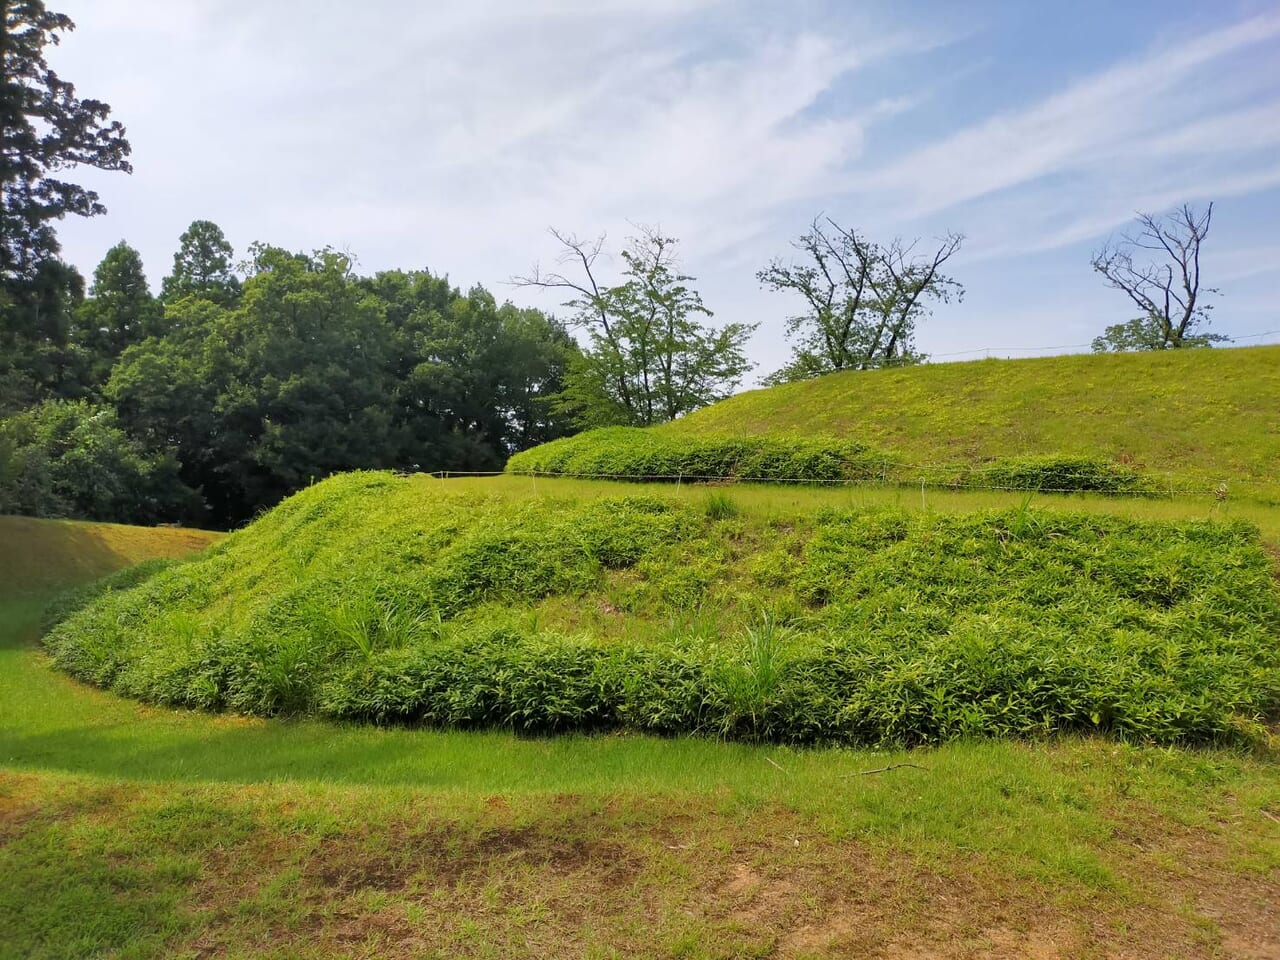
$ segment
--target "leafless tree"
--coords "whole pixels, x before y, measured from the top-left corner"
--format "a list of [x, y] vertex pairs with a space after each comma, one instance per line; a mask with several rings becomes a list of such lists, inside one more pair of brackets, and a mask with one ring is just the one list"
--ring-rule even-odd
[[1167, 349], [1208, 345], [1228, 338], [1200, 331], [1207, 326], [1212, 305], [1204, 301], [1219, 290], [1201, 284], [1201, 246], [1209, 232], [1214, 205], [1210, 202], [1202, 213], [1187, 205], [1162, 217], [1151, 214], [1138, 214], [1136, 230], [1110, 242], [1092, 256], [1092, 266], [1111, 286], [1125, 293], [1141, 312], [1136, 319], [1109, 327], [1103, 336], [1094, 341], [1094, 350]]
[[[554, 271], [544, 272], [536, 262], [530, 274], [512, 277], [511, 282], [514, 286], [567, 291], [564, 305], [574, 311], [570, 322], [574, 326], [589, 329], [620, 353], [621, 349], [609, 288], [602, 286], [596, 275], [596, 264], [602, 255], [607, 237], [603, 234], [586, 240], [552, 227], [549, 232], [561, 246]], [[630, 409], [634, 403], [628, 378], [620, 367], [609, 375], [624, 405]], [[566, 267], [581, 275], [581, 279], [573, 279], [563, 271]]]
[[766, 379], [773, 382], [802, 379], [834, 371], [913, 363], [921, 360], [912, 343], [917, 321], [927, 313], [926, 300], [946, 301], [963, 295], [961, 284], [942, 273], [941, 268], [961, 247], [963, 236], [949, 232], [931, 254], [917, 255], [918, 240], [907, 244], [897, 238], [887, 246], [878, 245], [829, 218], [817, 218], [793, 246], [805, 256], [798, 262], [775, 261], [757, 275], [765, 287], [798, 293], [806, 303], [805, 311], [787, 319], [787, 334], [795, 343], [794, 354], [787, 366]]

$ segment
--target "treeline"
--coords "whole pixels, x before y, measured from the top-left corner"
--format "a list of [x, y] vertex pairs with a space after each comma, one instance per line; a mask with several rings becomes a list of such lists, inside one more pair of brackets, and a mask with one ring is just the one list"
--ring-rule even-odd
[[571, 416], [552, 403], [579, 348], [561, 324], [539, 311], [501, 303], [480, 286], [463, 293], [429, 271], [389, 271], [361, 277], [349, 258], [330, 249], [303, 255], [259, 243], [236, 272], [234, 252], [217, 225], [199, 220], [185, 233], [159, 296], [152, 295], [138, 252], [121, 242], [98, 265], [88, 297], [76, 272], [59, 264], [27, 308], [3, 310], [0, 392], [0, 511], [134, 522], [178, 521], [232, 527], [311, 481], [354, 468], [499, 470], [510, 453], [568, 433]]
[[[732, 394], [750, 368], [745, 346], [756, 325], [731, 322], [716, 325], [676, 254], [676, 239], [642, 226], [619, 253], [619, 282], [608, 284], [597, 268], [605, 243], [552, 230], [561, 247], [555, 268], [515, 278], [516, 284], [557, 293], [567, 321], [498, 301], [480, 286], [463, 293], [429, 271], [394, 271], [358, 276], [351, 258], [328, 248], [308, 255], [256, 243], [241, 263], [215, 223], [197, 220], [182, 237], [172, 270], [154, 296], [136, 250], [121, 242], [99, 264], [88, 292], [79, 271], [62, 261], [54, 224], [63, 217], [105, 214], [97, 193], [65, 178], [77, 166], [129, 173], [130, 144], [107, 104], [78, 96], [47, 64], [44, 50], [75, 25], [37, 0], [4, 6], [0, 118], [0, 511], [135, 522], [176, 521], [234, 526], [316, 479], [350, 468], [498, 470], [511, 454], [584, 427], [653, 425], [673, 420]], [[818, 217], [783, 257], [756, 273], [762, 287], [788, 294], [797, 310], [784, 321], [792, 356], [766, 383], [923, 362], [914, 335], [933, 307], [962, 297], [963, 286], [945, 272], [964, 237], [881, 244], [831, 218]], [[1140, 309], [1140, 317], [1109, 328], [1094, 349], [1162, 349], [1208, 345], [1224, 338], [1207, 332], [1210, 288], [1200, 286], [1199, 249], [1210, 225], [1211, 207], [1201, 215], [1187, 206], [1171, 217], [1141, 216], [1142, 234], [1117, 241], [1094, 256], [1093, 267]], [[1146, 253], [1162, 250], [1169, 262], [1148, 265]]]

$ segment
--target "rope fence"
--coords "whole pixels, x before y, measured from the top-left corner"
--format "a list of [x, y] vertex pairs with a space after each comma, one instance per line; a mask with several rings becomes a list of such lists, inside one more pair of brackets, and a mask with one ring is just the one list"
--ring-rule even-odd
[[[989, 357], [1019, 353], [1040, 354], [1047, 354], [1052, 351], [1090, 350], [1093, 342], [1085, 343], [1064, 344], [1034, 347], [984, 347], [929, 355], [929, 360], [967, 356], [982, 355]], [[1224, 337], [1221, 342], [1234, 344], [1244, 343], [1280, 335], [1280, 330], [1269, 330], [1259, 333], [1237, 336]]]
[[[532, 470], [524, 471], [470, 471], [448, 470], [430, 471], [425, 475], [445, 480], [452, 478], [507, 476], [521, 476], [533, 478], [667, 483], [724, 484], [751, 483], [778, 485], [921, 487], [931, 489], [1019, 493], [1090, 494], [1113, 497], [1176, 499], [1208, 498], [1220, 501], [1229, 499], [1232, 490], [1242, 486], [1257, 488], [1275, 486], [1280, 493], [1280, 480], [1229, 478], [1217, 480], [1208, 478], [1196, 479], [1169, 474], [1139, 474], [1147, 482], [1143, 487], [1127, 490], [1092, 489], [1084, 484], [1097, 481], [1097, 474], [1057, 474], [1059, 481], [1066, 480], [1065, 486], [983, 483], [972, 478], [984, 470], [982, 466], [950, 464], [921, 465], [892, 462], [879, 475], [832, 478], [654, 473], [612, 473]], [[902, 474], [901, 470], [918, 470], [924, 466], [937, 473]], [[865, 461], [849, 464], [861, 470], [868, 466]], [[1072, 480], [1081, 482], [1071, 486]]]

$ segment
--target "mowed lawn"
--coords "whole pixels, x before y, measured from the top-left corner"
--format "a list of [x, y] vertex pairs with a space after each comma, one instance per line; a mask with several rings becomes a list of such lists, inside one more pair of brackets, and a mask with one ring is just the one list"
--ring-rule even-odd
[[[753, 747], [702, 740], [617, 736], [523, 739], [504, 733], [449, 733], [214, 716], [144, 707], [77, 684], [52, 671], [35, 644], [41, 607], [56, 590], [149, 556], [174, 556], [210, 543], [211, 534], [0, 518], [0, 956], [5, 957], [1103, 957], [1272, 957], [1280, 942], [1280, 756], [1274, 748], [1251, 753], [1153, 748], [1080, 738], [1033, 744], [976, 742], [905, 753]], [[529, 480], [502, 480], [509, 495], [534, 495]]]

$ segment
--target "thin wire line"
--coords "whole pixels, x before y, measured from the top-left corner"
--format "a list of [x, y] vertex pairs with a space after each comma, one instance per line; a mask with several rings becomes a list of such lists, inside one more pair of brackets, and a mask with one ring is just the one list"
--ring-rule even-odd
[[[811, 478], [759, 477], [728, 475], [655, 474], [650, 473], [618, 474], [542, 471], [465, 471], [449, 470], [426, 473], [432, 477], [481, 477], [514, 476], [593, 480], [619, 480], [635, 482], [670, 482], [683, 481], [705, 483], [805, 484], [843, 486], [903, 486], [926, 485], [932, 489], [975, 490], [1002, 492], [1075, 494], [1084, 493], [1110, 497], [1167, 498], [1221, 497], [1224, 484], [1228, 489], [1233, 484], [1261, 485], [1267, 482], [1257, 480], [1205, 481], [1205, 485], [1187, 483], [1178, 487], [1171, 478], [1168, 486], [1157, 489], [1126, 491], [1088, 489], [1080, 487], [1039, 487], [985, 484], [946, 479], [930, 479], [926, 477]], [[1065, 475], [1069, 478], [1089, 479], [1092, 475]]]
[[[1091, 343], [1086, 343], [1033, 347], [989, 347], [944, 353], [928, 354], [929, 358], [958, 356], [981, 353], [1031, 352], [1057, 350], [1080, 349], [1092, 347]], [[1227, 337], [1222, 342], [1233, 343], [1248, 340], [1258, 339], [1269, 336], [1280, 335], [1280, 330], [1271, 330], [1256, 334]]]

